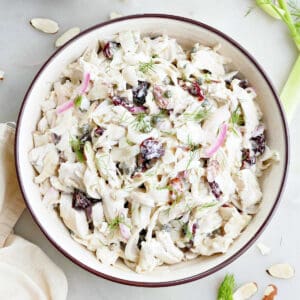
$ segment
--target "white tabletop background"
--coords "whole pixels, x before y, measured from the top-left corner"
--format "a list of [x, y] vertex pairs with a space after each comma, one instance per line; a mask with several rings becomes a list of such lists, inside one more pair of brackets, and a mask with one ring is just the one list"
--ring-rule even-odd
[[[245, 18], [246, 10], [256, 1], [248, 0], [163, 0], [129, 0], [125, 1], [115, 0], [0, 0], [0, 69], [6, 72], [5, 80], [0, 83], [0, 122], [15, 121], [26, 90], [41, 65], [54, 51], [54, 42], [58, 35], [48, 35], [35, 31], [28, 23], [32, 17], [48, 17], [58, 21], [62, 32], [72, 26], [79, 26], [82, 30], [108, 19], [109, 12], [115, 11], [124, 15], [150, 12], [176, 14], [196, 19], [218, 28], [232, 37], [252, 53], [267, 72], [277, 89], [281, 89], [297, 54], [285, 27], [279, 22], [272, 20], [256, 8]], [[188, 284], [168, 288], [152, 289], [123, 286], [97, 277], [76, 266], [55, 249], [40, 231], [27, 210], [23, 214], [16, 227], [17, 233], [41, 247], [57, 265], [63, 269], [68, 279], [69, 287], [68, 299], [75, 300], [129, 299], [134, 300], [172, 299], [207, 300], [216, 299], [216, 289], [226, 273], [234, 273], [238, 284], [250, 281], [257, 281], [260, 292], [252, 299], [262, 299], [263, 290], [269, 282], [276, 284], [279, 290], [278, 300], [300, 299], [300, 233], [300, 194], [298, 189], [300, 182], [300, 106], [298, 112], [290, 125], [291, 150], [291, 161], [288, 182], [280, 206], [271, 222], [260, 239], [273, 250], [268, 256], [262, 256], [256, 247], [252, 246], [242, 257], [224, 269], [204, 279]], [[273, 279], [264, 271], [268, 265], [280, 262], [288, 262], [296, 268], [296, 276], [290, 280]]]

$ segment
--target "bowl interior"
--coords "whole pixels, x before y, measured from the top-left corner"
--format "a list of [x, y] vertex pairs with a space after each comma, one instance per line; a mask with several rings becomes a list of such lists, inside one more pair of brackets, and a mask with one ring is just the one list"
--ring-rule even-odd
[[[134, 18], [122, 19], [87, 31], [61, 49], [46, 65], [39, 74], [30, 89], [21, 112], [18, 125], [16, 151], [18, 172], [22, 190], [28, 206], [39, 224], [50, 240], [54, 241], [65, 254], [91, 271], [105, 277], [123, 282], [136, 282], [133, 284], [166, 284], [192, 277], [197, 278], [208, 274], [224, 265], [242, 253], [259, 233], [272, 212], [280, 194], [284, 179], [287, 166], [287, 136], [281, 109], [275, 99], [274, 93], [263, 75], [249, 57], [229, 40], [210, 29], [185, 20], [166, 17], [150, 16], [144, 17], [140, 16]], [[202, 257], [192, 261], [170, 266], [163, 266], [148, 274], [136, 274], [120, 262], [114, 267], [102, 265], [94, 255], [81, 246], [72, 239], [61, 221], [55, 213], [50, 213], [43, 205], [38, 188], [33, 182], [34, 172], [28, 160], [28, 152], [34, 147], [31, 136], [40, 117], [40, 103], [48, 93], [52, 82], [56, 80], [64, 67], [80, 56], [89, 45], [95, 45], [99, 39], [111, 38], [116, 32], [139, 29], [144, 34], [166, 34], [177, 39], [182, 46], [188, 47], [197, 42], [207, 45], [221, 44], [220, 53], [232, 59], [232, 68], [239, 70], [247, 77], [256, 90], [259, 96], [258, 102], [263, 113], [267, 129], [267, 137], [270, 147], [278, 150], [280, 157], [280, 162], [274, 165], [261, 179], [261, 184], [264, 195], [260, 210], [253, 220], [243, 233], [234, 243], [226, 254], [209, 257]]]

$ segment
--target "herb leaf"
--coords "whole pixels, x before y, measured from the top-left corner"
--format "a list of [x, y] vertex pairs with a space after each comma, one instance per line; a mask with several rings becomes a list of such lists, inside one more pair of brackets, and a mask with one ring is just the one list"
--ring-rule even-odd
[[121, 223], [127, 226], [127, 227], [131, 227], [125, 223], [125, 219], [123, 215], [119, 215], [117, 216], [109, 222], [108, 227], [111, 232], [113, 232], [118, 228]]
[[71, 143], [71, 146], [76, 155], [78, 161], [80, 162], [84, 162], [85, 160], [83, 152], [83, 147], [84, 143], [81, 142], [77, 139], [72, 139], [70, 143]]
[[135, 129], [143, 133], [147, 133], [151, 131], [152, 129], [152, 120], [150, 116], [144, 113], [139, 113], [136, 117], [134, 121], [132, 121], [132, 124]]
[[189, 113], [185, 113], [183, 114], [184, 118], [188, 121], [193, 121], [200, 122], [205, 119], [209, 116], [210, 110], [206, 108], [205, 109], [201, 109], [194, 111], [196, 112]]
[[241, 126], [245, 125], [245, 123], [243, 115], [240, 107], [238, 106], [233, 113], [232, 112], [231, 118], [230, 120], [233, 125], [235, 124], [239, 126]]
[[197, 206], [197, 211], [200, 211], [204, 209], [216, 206], [218, 203], [219, 202], [214, 201], [212, 202], [205, 203], [198, 207]]
[[155, 64], [153, 60], [152, 59], [148, 62], [144, 62], [146, 63], [140, 62], [139, 65], [139, 71], [140, 71], [145, 74], [149, 72], [150, 71], [154, 71], [154, 66]]
[[186, 238], [190, 241], [192, 238], [193, 240], [193, 234], [190, 230], [188, 224], [189, 223], [185, 223], [182, 227], [183, 233]]
[[80, 95], [76, 97], [74, 101], [74, 105], [77, 107], [80, 107], [82, 100], [82, 95]]
[[217, 300], [233, 300], [233, 295], [235, 284], [235, 280], [233, 275], [231, 274], [227, 274], [225, 277], [218, 290], [218, 296]]

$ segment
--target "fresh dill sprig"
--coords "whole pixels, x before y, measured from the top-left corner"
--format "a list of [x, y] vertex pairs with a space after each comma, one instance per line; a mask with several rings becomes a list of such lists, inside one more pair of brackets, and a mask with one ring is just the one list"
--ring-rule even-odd
[[188, 134], [188, 138], [187, 142], [188, 146], [187, 147], [189, 150], [189, 158], [186, 168], [186, 170], [188, 170], [192, 162], [195, 158], [197, 154], [197, 150], [198, 150], [200, 146], [199, 145], [192, 142], [189, 135]]
[[152, 129], [152, 121], [151, 116], [148, 115], [144, 113], [139, 113], [132, 122], [132, 127], [133, 125], [134, 129], [139, 131], [143, 133], [147, 133], [151, 131]]
[[233, 296], [235, 285], [235, 279], [233, 275], [231, 274], [227, 274], [225, 277], [218, 290], [218, 296], [217, 300], [233, 300]]
[[78, 139], [72, 139], [70, 142], [72, 149], [75, 153], [78, 161], [80, 162], [84, 162], [85, 158], [84, 157], [83, 149], [84, 143], [83, 143]]
[[200, 122], [207, 118], [209, 116], [210, 112], [211, 111], [207, 108], [203, 109], [200, 109], [195, 111], [191, 113], [184, 113], [183, 115], [185, 119], [185, 120], [189, 121], [193, 121]]
[[197, 210], [198, 212], [204, 210], [204, 209], [213, 207], [217, 205], [219, 203], [215, 201], [214, 202], [210, 202], [200, 205], [202, 206], [197, 207]]
[[120, 223], [124, 223], [126, 226], [124, 217], [121, 215], [120, 215], [118, 216], [117, 216], [108, 223], [108, 227], [110, 231], [115, 231], [118, 227]]
[[77, 107], [81, 107], [80, 106], [82, 102], [82, 95], [80, 95], [76, 97], [74, 101], [74, 105]]
[[189, 228], [188, 223], [185, 223], [182, 227], [183, 233], [186, 238], [190, 241], [193, 237], [193, 233], [191, 232]]
[[153, 60], [152, 59], [148, 62], [140, 62], [139, 65], [139, 71], [140, 71], [145, 74], [149, 72], [150, 71], [154, 71], [154, 66], [155, 64]]
[[243, 115], [240, 107], [238, 106], [234, 111], [231, 116], [231, 120], [230, 118], [231, 124], [241, 126], [245, 125], [245, 123]]

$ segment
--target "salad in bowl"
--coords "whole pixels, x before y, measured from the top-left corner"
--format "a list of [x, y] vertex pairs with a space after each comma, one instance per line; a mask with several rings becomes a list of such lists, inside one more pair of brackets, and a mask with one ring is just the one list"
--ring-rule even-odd
[[43, 204], [48, 208], [57, 212], [73, 239], [95, 254], [100, 263], [113, 266], [120, 259], [132, 270], [139, 273], [149, 272], [161, 265], [170, 265], [204, 256], [225, 253], [248, 225], [260, 208], [262, 193], [259, 180], [266, 170], [279, 156], [276, 150], [269, 148], [266, 137], [268, 132], [257, 99], [256, 91], [239, 70], [230, 69], [230, 59], [219, 53], [219, 44], [212, 48], [199, 42], [188, 48], [182, 47], [176, 39], [164, 34], [156, 36], [142, 34], [137, 31], [130, 30], [118, 32], [111, 40], [100, 40], [95, 47], [88, 47], [82, 55], [63, 69], [58, 80], [54, 82], [48, 95], [41, 103], [41, 116], [33, 133], [33, 148], [28, 152], [29, 159], [36, 172], [34, 181], [39, 187]]

